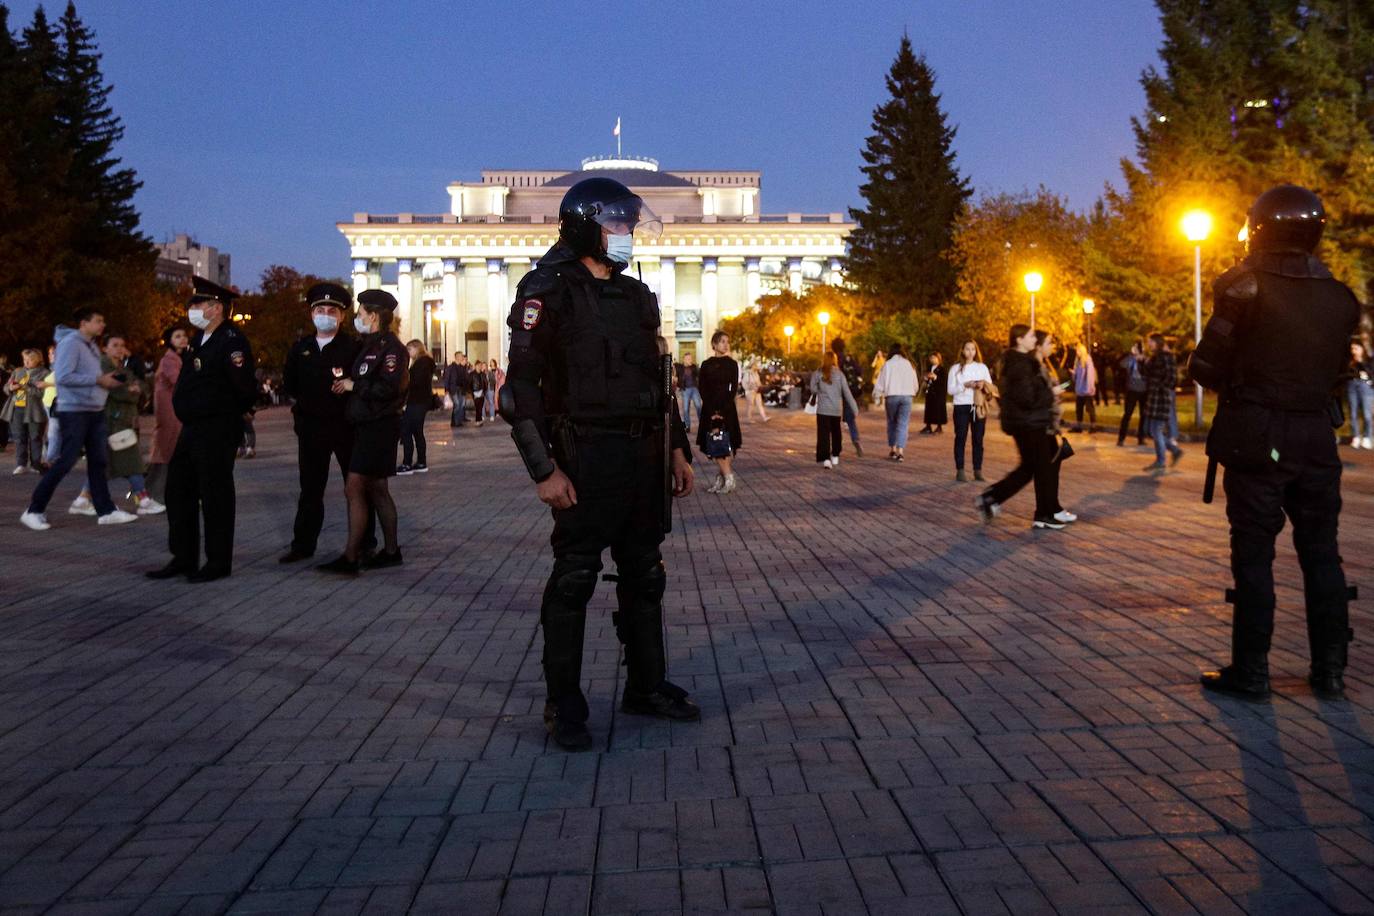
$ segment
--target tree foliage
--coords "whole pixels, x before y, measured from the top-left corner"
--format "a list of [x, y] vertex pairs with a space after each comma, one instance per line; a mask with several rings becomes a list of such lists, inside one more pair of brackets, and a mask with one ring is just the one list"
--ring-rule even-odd
[[885, 82], [891, 98], [874, 110], [873, 131], [863, 151], [865, 180], [860, 189], [867, 207], [849, 210], [857, 226], [848, 239], [847, 271], [850, 281], [866, 294], [878, 314], [914, 309], [939, 310], [952, 298], [957, 282], [957, 264], [949, 257], [955, 225], [971, 192], [967, 181], [957, 170], [952, 144], [957, 130], [948, 125], [935, 88], [935, 75], [923, 56], [914, 55], [909, 37], [903, 36], [899, 51]]
[[0, 152], [0, 348], [6, 351], [50, 341], [54, 324], [66, 321], [76, 304], [94, 304], [138, 343], [146, 343], [160, 331], [160, 311], [170, 292], [154, 286], [155, 250], [140, 232], [132, 198], [140, 185], [132, 169], [122, 168], [114, 150], [124, 130], [109, 104], [110, 87], [104, 81], [94, 40], [69, 1], [60, 20], [54, 25], [40, 5], [17, 39], [10, 26], [8, 9], [0, 3]]

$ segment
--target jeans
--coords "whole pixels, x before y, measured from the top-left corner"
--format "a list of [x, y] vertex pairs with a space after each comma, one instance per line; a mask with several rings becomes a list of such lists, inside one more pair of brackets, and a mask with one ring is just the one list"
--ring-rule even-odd
[[964, 467], [965, 442], [971, 428], [972, 431], [972, 449], [973, 467], [976, 473], [982, 469], [984, 450], [984, 437], [986, 426], [986, 418], [975, 419], [973, 405], [955, 405], [953, 419], [955, 429], [954, 452], [956, 470], [963, 471]]
[[1126, 397], [1121, 424], [1119, 429], [1118, 442], [1124, 442], [1127, 435], [1132, 414], [1139, 409], [1139, 416], [1136, 436], [1138, 444], [1143, 444], [1146, 424], [1144, 413], [1145, 392], [1127, 390]]
[[426, 443], [424, 435], [424, 423], [428, 408], [428, 404], [406, 404], [404, 410], [401, 426], [401, 440], [403, 455], [402, 464], [413, 467], [412, 456], [416, 459], [416, 463], [426, 465]]
[[466, 421], [466, 394], [462, 392], [451, 392], [450, 395], [454, 405], [452, 411], [450, 421], [450, 426], [462, 426]]
[[1175, 412], [1169, 420], [1153, 419], [1149, 421], [1150, 433], [1154, 442], [1156, 457], [1156, 463], [1162, 465], [1165, 460], [1166, 451], [1181, 455], [1182, 449], [1176, 444], [1177, 438], [1177, 421]]
[[493, 421], [497, 418], [497, 397], [494, 392], [483, 399], [483, 409], [481, 413], [483, 419]]
[[837, 416], [822, 415], [817, 414], [816, 462], [820, 463], [832, 457], [837, 457], [841, 454], [842, 446], [841, 418]]
[[[1355, 439], [1374, 436], [1374, 383], [1359, 379], [1352, 379], [1347, 384], [1347, 394], [1349, 406], [1352, 435]], [[1360, 423], [1363, 418], [1363, 434]]]
[[851, 440], [856, 446], [859, 444], [859, 434], [857, 424], [856, 412], [850, 407], [847, 401], [842, 402], [843, 419], [848, 428]]
[[701, 423], [701, 414], [702, 400], [698, 388], [694, 386], [680, 390], [681, 410], [681, 417], [687, 430], [690, 431], [692, 423], [691, 412], [695, 405], [698, 423]]
[[60, 419], [58, 410], [51, 410], [49, 414], [46, 443], [43, 457], [50, 464], [56, 462], [60, 456], [61, 446]]
[[60, 446], [57, 458], [40, 480], [32, 495], [28, 512], [43, 513], [51, 500], [58, 485], [77, 463], [84, 447], [87, 458], [87, 486], [98, 515], [103, 516], [116, 511], [108, 489], [107, 472], [107, 435], [104, 411], [83, 411], [79, 412], [62, 412], [60, 416]]
[[887, 424], [887, 436], [889, 448], [905, 448], [907, 442], [912, 400], [912, 396], [887, 396], [884, 402]]

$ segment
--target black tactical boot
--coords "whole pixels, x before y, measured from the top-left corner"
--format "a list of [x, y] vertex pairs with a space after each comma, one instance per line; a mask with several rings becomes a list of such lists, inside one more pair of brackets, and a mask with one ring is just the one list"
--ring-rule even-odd
[[1335, 634], [1336, 638], [1313, 652], [1313, 659], [1308, 681], [1317, 697], [1324, 700], [1340, 700], [1345, 698], [1343, 674], [1346, 667], [1348, 656], [1348, 642], [1353, 636], [1353, 631], [1345, 627], [1341, 633]]
[[695, 721], [700, 719], [700, 708], [689, 699], [686, 691], [665, 680], [653, 691], [646, 693], [633, 691], [627, 687], [622, 702], [621, 709], [625, 714], [653, 716], [659, 718], [681, 721]]
[[1244, 667], [1235, 664], [1224, 667], [1217, 671], [1204, 672], [1200, 678], [1201, 685], [1209, 690], [1233, 696], [1253, 702], [1267, 701], [1271, 694], [1266, 661], [1262, 662], [1263, 674], [1254, 670], [1253, 665]]
[[[592, 737], [586, 725], [586, 701], [580, 694], [575, 698], [567, 698], [561, 703], [547, 700], [544, 710], [544, 721], [546, 729], [558, 746], [569, 751], [581, 751], [590, 748], [592, 744]], [[578, 705], [582, 711], [582, 715], [578, 717]]]

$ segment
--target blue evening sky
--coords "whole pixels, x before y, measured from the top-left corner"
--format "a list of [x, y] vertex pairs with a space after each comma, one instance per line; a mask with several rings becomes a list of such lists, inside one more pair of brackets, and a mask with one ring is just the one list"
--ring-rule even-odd
[[[332, 224], [356, 211], [437, 213], [446, 210], [448, 181], [477, 178], [481, 168], [574, 168], [586, 156], [612, 151], [614, 119], [623, 118], [625, 153], [656, 157], [664, 168], [761, 168], [763, 212], [831, 212], [859, 203], [860, 151], [904, 27], [934, 67], [948, 116], [957, 127], [958, 164], [980, 194], [1033, 189], [1042, 183], [1087, 209], [1134, 149], [1129, 118], [1143, 109], [1140, 70], [1155, 61], [1161, 33], [1151, 0], [856, 0], [791, 0], [787, 3], [485, 0], [78, 0], [78, 12], [95, 29], [126, 136], [119, 150], [145, 183], [138, 200], [145, 230], [157, 241], [183, 230], [232, 254], [234, 283], [251, 289], [263, 267], [276, 262], [331, 276], [348, 272], [347, 246]], [[35, 1], [9, 0], [14, 26], [28, 23]], [[44, 4], [56, 18], [66, 0]]]

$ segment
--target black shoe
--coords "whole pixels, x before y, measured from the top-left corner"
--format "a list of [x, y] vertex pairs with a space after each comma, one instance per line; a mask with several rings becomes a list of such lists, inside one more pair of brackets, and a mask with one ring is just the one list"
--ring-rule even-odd
[[414, 473], [414, 471], [410, 465], [402, 464], [397, 467], [396, 472], [396, 476], [408, 476]]
[[1219, 671], [1204, 672], [1200, 678], [1200, 683], [1205, 689], [1233, 696], [1253, 702], [1267, 701], [1271, 694], [1268, 676], [1241, 670], [1232, 665], [1221, 668]]
[[973, 499], [973, 507], [983, 514], [983, 521], [992, 524], [992, 520], [1002, 514], [1002, 508], [992, 497], [991, 493], [981, 493]]
[[196, 568], [173, 561], [162, 568], [144, 573], [146, 578], [154, 580], [164, 580], [183, 575], [191, 575], [197, 572]]
[[859, 442], [855, 441], [854, 440], [853, 445], [855, 451], [856, 457], [860, 458], [864, 458], [864, 453], [862, 448]]
[[349, 561], [342, 555], [334, 560], [324, 564], [317, 565], [315, 569], [320, 572], [352, 576], [357, 576], [361, 565], [356, 561]]
[[427, 464], [424, 462], [419, 462], [410, 469], [415, 473], [425, 473], [429, 470]]
[[1124, 447], [1125, 441], [1124, 439], [1119, 439], [1116, 443], [1117, 448], [1118, 447]]
[[1172, 449], [1173, 457], [1169, 459], [1169, 467], [1173, 467], [1183, 460], [1183, 449], [1179, 448]]
[[592, 744], [592, 737], [584, 722], [558, 717], [555, 703], [547, 702], [544, 709], [544, 721], [546, 729], [558, 746], [569, 751], [581, 751], [590, 748]]
[[289, 551], [278, 559], [278, 562], [282, 564], [289, 564], [313, 557], [314, 551], [306, 552], [292, 546]]
[[627, 689], [622, 700], [621, 711], [627, 714], [652, 716], [665, 719], [680, 721], [695, 721], [700, 719], [701, 713], [700, 708], [688, 698], [686, 691], [668, 682], [664, 681], [653, 693], [644, 694], [634, 693]]
[[229, 577], [231, 570], [227, 567], [217, 567], [206, 565], [196, 572], [192, 573], [187, 576], [188, 583], [205, 583]]
[[368, 570], [372, 570], [398, 566], [403, 565], [403, 558], [399, 547], [394, 553], [380, 552], [376, 553], [366, 561], [365, 566]]
[[1342, 674], [1314, 671], [1309, 676], [1308, 681], [1318, 699], [1329, 700], [1345, 700], [1345, 688]]

